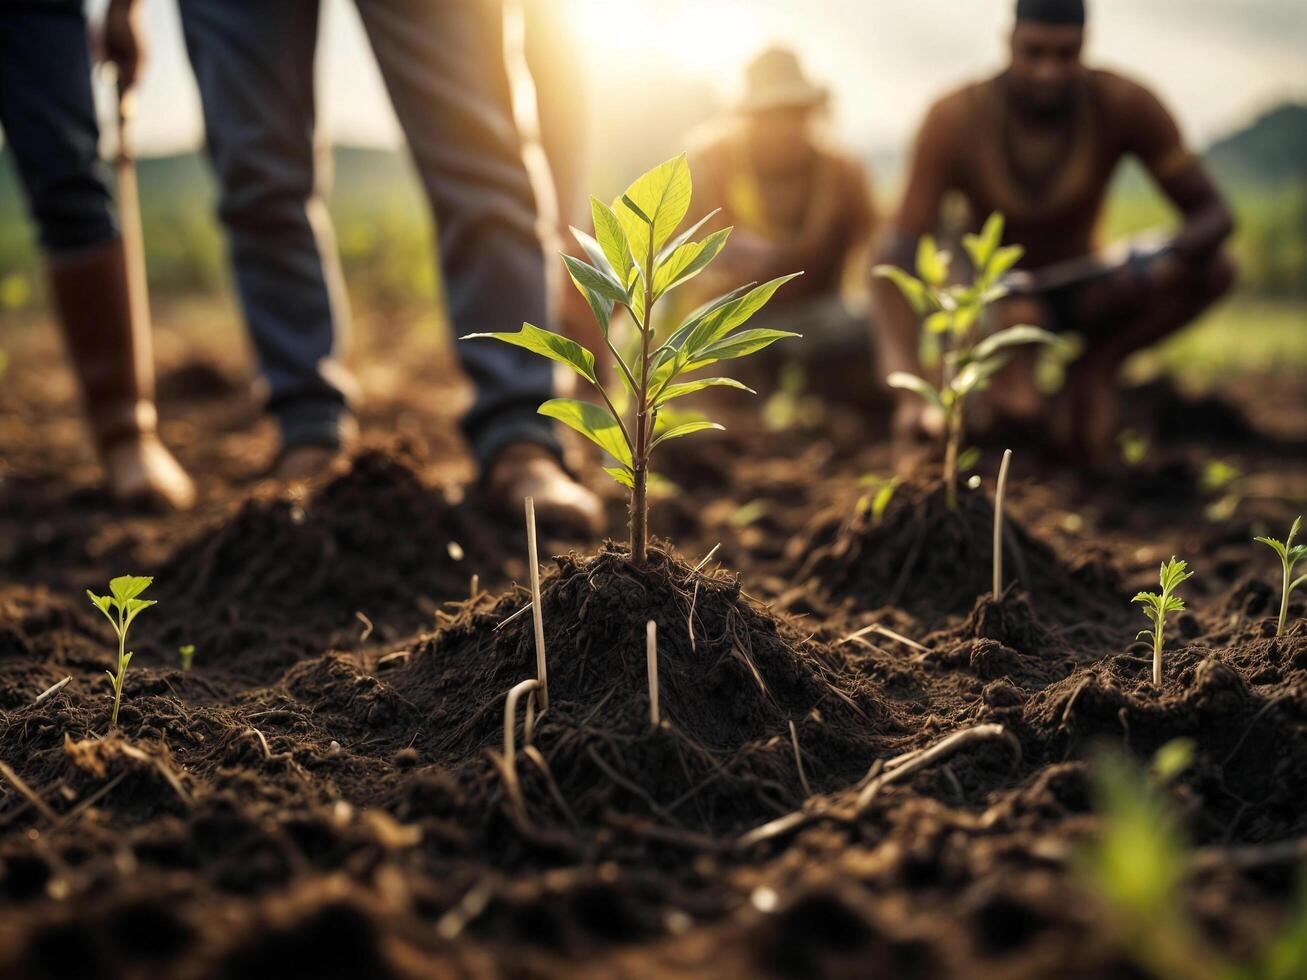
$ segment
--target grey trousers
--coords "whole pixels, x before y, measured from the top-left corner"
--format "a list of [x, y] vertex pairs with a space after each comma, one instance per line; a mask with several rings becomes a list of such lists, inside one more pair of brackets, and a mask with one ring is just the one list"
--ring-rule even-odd
[[[208, 148], [220, 186], [218, 212], [226, 229], [239, 295], [286, 445], [336, 442], [354, 384], [339, 361], [348, 331], [348, 315], [334, 238], [322, 199], [315, 141], [314, 67], [320, 0], [179, 0], [185, 42], [201, 93]], [[537, 208], [513, 117], [503, 46], [502, 0], [356, 0], [359, 12], [437, 223], [441, 270], [454, 336], [472, 332], [515, 330], [525, 321], [547, 325], [545, 260], [537, 229]], [[549, 362], [509, 345], [483, 340], [454, 345], [477, 394], [462, 427], [483, 469], [507, 443], [529, 441], [558, 450], [552, 428], [535, 410], [553, 391]]]

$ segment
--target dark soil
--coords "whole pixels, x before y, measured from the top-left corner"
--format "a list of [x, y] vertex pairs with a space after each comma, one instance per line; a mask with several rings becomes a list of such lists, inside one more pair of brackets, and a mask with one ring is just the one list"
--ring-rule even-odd
[[[1141, 975], [1075, 870], [1077, 849], [1096, 833], [1090, 762], [1104, 743], [1143, 759], [1177, 736], [1193, 740], [1195, 760], [1169, 792], [1190, 842], [1205, 849], [1183, 896], [1208, 941], [1228, 956], [1244, 956], [1282, 922], [1296, 885], [1284, 846], [1307, 837], [1307, 596], [1291, 603], [1289, 636], [1273, 636], [1280, 589], [1273, 558], [1251, 535], [1283, 532], [1307, 499], [1305, 457], [1307, 391], [1301, 378], [1257, 378], [1205, 396], [1202, 415], [1166, 409], [1181, 397], [1166, 387], [1133, 393], [1131, 410], [1155, 421], [1149, 458], [1096, 484], [1018, 451], [1008, 492], [1005, 592], [990, 596], [993, 463], [953, 511], [931, 483], [903, 484], [879, 522], [855, 511], [862, 475], [887, 472], [883, 417], [833, 406], [822, 420], [772, 433], [725, 407], [731, 432], [669, 447], [653, 526], [670, 537], [637, 569], [617, 543], [545, 541], [541, 586], [550, 697], [528, 744], [518, 708], [514, 793], [501, 745], [507, 691], [536, 672], [522, 522], [482, 511], [454, 430], [458, 389], [447, 356], [398, 324], [362, 325], [366, 447], [319, 487], [291, 492], [261, 479], [273, 444], [234, 360], [188, 355], [166, 311], [162, 338], [164, 435], [204, 480], [198, 513], [176, 517], [117, 514], [95, 489], [69, 384], [48, 331], [24, 328], [5, 338], [13, 362], [0, 398], [0, 975], [6, 977], [851, 977], [1110, 978]], [[82, 592], [124, 572], [155, 575], [154, 605], [137, 619], [119, 731], [106, 737], [113, 635]], [[1154, 689], [1143, 618], [1129, 600], [1173, 553], [1197, 570], [1167, 637], [1164, 684]], [[1004, 729], [881, 789], [857, 810], [858, 792], [894, 758], [980, 724]], [[1242, 471], [1234, 511], [1214, 521], [1203, 467], [1218, 457]], [[650, 725], [645, 629], [656, 621], [661, 724]], [[195, 668], [182, 672], [176, 647], [196, 644]], [[616, 534], [622, 502], [609, 492]], [[744, 836], [779, 819], [776, 833]]]

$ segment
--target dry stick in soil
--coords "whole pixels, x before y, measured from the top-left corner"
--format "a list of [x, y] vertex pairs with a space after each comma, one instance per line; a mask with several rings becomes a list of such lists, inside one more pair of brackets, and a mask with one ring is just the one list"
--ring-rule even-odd
[[796, 726], [791, 718], [788, 723], [798, 776], [806, 797], [812, 797], [812, 790], [806, 774], [799, 745]]
[[952, 755], [965, 746], [981, 741], [997, 738], [1007, 743], [1015, 755], [1013, 769], [1019, 764], [1022, 752], [1018, 740], [1000, 724], [982, 724], [950, 735], [926, 749], [912, 750], [886, 762], [876, 761], [869, 773], [872, 777], [859, 794], [852, 811], [837, 811], [826, 798], [810, 809], [796, 811], [768, 822], [742, 835], [737, 843], [744, 848], [791, 833], [824, 816], [847, 821], [856, 820], [874, 800], [880, 789]]
[[657, 629], [655, 620], [648, 620], [646, 631], [646, 650], [650, 711], [650, 719], [651, 727], [658, 728], [660, 724], [658, 669], [657, 658]]
[[[630, 550], [636, 565], [648, 562], [648, 485], [651, 452], [664, 441], [723, 426], [699, 416], [677, 411], [670, 402], [708, 387], [729, 387], [752, 392], [748, 387], [728, 377], [683, 379], [713, 364], [749, 355], [795, 333], [767, 328], [740, 329], [791, 276], [782, 276], [761, 285], [750, 283], [695, 310], [664, 339], [657, 337], [654, 309], [661, 297], [700, 274], [725, 246], [731, 228], [713, 232], [698, 242], [691, 240], [716, 211], [673, 238], [688, 210], [693, 188], [685, 153], [640, 176], [610, 206], [593, 197], [590, 204], [595, 236], [571, 229], [590, 262], [566, 254], [562, 257], [574, 284], [589, 304], [627, 396], [629, 423], [604, 385], [593, 353], [570, 339], [527, 323], [517, 332], [470, 334], [462, 340], [492, 339], [518, 346], [565, 365], [593, 386], [603, 404], [567, 398], [552, 399], [539, 406], [539, 413], [569, 426], [597, 445], [617, 463], [604, 470], [630, 492]], [[610, 322], [617, 306], [625, 307], [638, 335], [635, 353], [624, 356], [610, 335]]]
[[524, 499], [527, 528], [533, 615], [540, 711], [546, 711], [549, 705], [547, 677], [547, 669], [541, 597], [540, 599], [539, 566], [535, 514], [533, 498], [529, 496]]
[[993, 573], [992, 594], [994, 601], [998, 600], [1002, 591], [1002, 567], [1003, 563], [1002, 542], [1003, 523], [1002, 518], [1007, 476], [1012, 454], [1011, 449], [1005, 449], [1000, 466], [995, 497], [993, 539]]
[[533, 699], [535, 694], [543, 689], [537, 679], [527, 679], [514, 686], [508, 693], [505, 704], [503, 732], [503, 746], [504, 772], [507, 789], [511, 800], [521, 814], [525, 814], [525, 806], [515, 768], [515, 718], [518, 701], [523, 694], [529, 694], [528, 698], [524, 728], [524, 745], [530, 741], [533, 725]]

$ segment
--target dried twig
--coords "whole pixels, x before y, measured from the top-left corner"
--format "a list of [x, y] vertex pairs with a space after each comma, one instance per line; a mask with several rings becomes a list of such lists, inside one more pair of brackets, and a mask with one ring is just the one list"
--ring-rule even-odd
[[692, 574], [699, 572], [708, 561], [710, 561], [720, 547], [720, 543], [716, 543], [710, 550], [692, 570]]
[[527, 496], [525, 500], [525, 506], [530, 566], [530, 578], [537, 664], [537, 679], [539, 683], [538, 698], [541, 711], [547, 710], [549, 705], [546, 656], [539, 578], [539, 567], [535, 513], [533, 497]]
[[26, 799], [48, 820], [52, 822], [57, 822], [59, 818], [53, 809], [37, 794], [28, 785], [15, 771], [4, 762], [0, 760], [0, 772], [15, 788]]
[[993, 535], [993, 576], [992, 591], [994, 600], [997, 601], [1002, 591], [1002, 575], [1003, 557], [1002, 546], [1003, 508], [1007, 478], [1012, 453], [1011, 449], [1005, 449], [1000, 466], [995, 497]]
[[887, 763], [882, 774], [868, 782], [859, 794], [856, 803], [856, 812], [861, 813], [868, 807], [882, 788], [900, 780], [940, 760], [948, 757], [969, 744], [994, 738], [1001, 739], [1010, 745], [1018, 763], [1021, 757], [1020, 742], [1000, 724], [983, 724], [951, 734], [926, 750], [915, 750]]
[[660, 723], [658, 669], [657, 660], [657, 629], [655, 620], [648, 620], [646, 630], [646, 652], [651, 726], [657, 728]]
[[525, 724], [524, 741], [528, 740], [531, 730], [531, 714], [534, 694], [541, 688], [538, 679], [530, 678], [514, 686], [508, 693], [505, 704], [503, 732], [503, 745], [504, 773], [507, 791], [512, 802], [517, 808], [520, 814], [525, 814], [525, 806], [515, 768], [515, 739], [514, 726], [517, 704], [523, 694], [531, 694], [532, 698], [528, 698], [528, 718]]
[[38, 705], [52, 696], [68, 684], [72, 680], [71, 675], [68, 675], [45, 690], [34, 699], [33, 706]]
[[355, 611], [355, 618], [365, 627], [358, 641], [365, 644], [374, 631], [374, 623], [361, 611]]
[[813, 793], [806, 775], [798, 740], [797, 730], [792, 718], [789, 722], [789, 729], [798, 775], [806, 797], [811, 797]]
[[930, 652], [927, 647], [880, 624], [873, 623], [846, 636], [839, 641], [837, 645], [841, 645], [858, 639], [870, 633], [875, 633], [905, 645], [919, 652]]

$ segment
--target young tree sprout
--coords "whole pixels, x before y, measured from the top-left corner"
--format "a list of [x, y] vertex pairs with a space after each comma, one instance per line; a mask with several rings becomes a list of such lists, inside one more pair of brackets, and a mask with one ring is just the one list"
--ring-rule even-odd
[[1174, 594], [1177, 588], [1192, 576], [1192, 572], [1187, 571], [1187, 563], [1174, 557], [1160, 565], [1159, 576], [1161, 593], [1138, 592], [1131, 602], [1142, 604], [1144, 613], [1154, 624], [1153, 630], [1141, 630], [1136, 638], [1152, 634], [1154, 651], [1153, 666], [1153, 684], [1160, 687], [1162, 654], [1166, 618], [1169, 613], [1182, 611], [1185, 607], [1184, 601]]
[[[605, 471], [630, 491], [630, 544], [633, 561], [644, 564], [647, 556], [647, 490], [652, 449], [668, 440], [723, 426], [705, 419], [665, 422], [671, 401], [713, 385], [753, 391], [727, 376], [678, 380], [709, 365], [753, 353], [796, 333], [775, 329], [740, 329], [792, 275], [741, 287], [697, 309], [660, 342], [655, 335], [654, 309], [659, 300], [703, 271], [726, 244], [731, 228], [691, 240], [716, 211], [673, 238], [688, 210], [693, 184], [684, 153], [639, 177], [611, 206], [591, 198], [595, 236], [571, 229], [590, 261], [562, 255], [574, 285], [588, 301], [630, 401], [632, 417], [624, 418], [601, 380], [592, 352], [559, 334], [525, 323], [518, 333], [471, 334], [461, 339], [488, 337], [516, 345], [566, 365], [596, 388], [605, 405], [568, 398], [551, 399], [538, 411], [580, 432], [617, 462]], [[610, 335], [610, 323], [617, 305], [628, 309], [638, 334], [638, 348], [631, 358], [623, 358]]]
[[110, 595], [99, 596], [87, 589], [87, 594], [95, 606], [109, 619], [117, 635], [119, 645], [117, 671], [106, 671], [111, 681], [114, 693], [114, 698], [109, 730], [113, 730], [117, 723], [125, 674], [133, 654], [126, 650], [126, 636], [131, 623], [140, 612], [156, 603], [152, 600], [138, 598], [142, 592], [152, 584], [152, 577], [126, 575], [113, 578], [109, 583]]
[[1307, 573], [1291, 581], [1291, 576], [1295, 566], [1307, 556], [1307, 544], [1294, 545], [1293, 541], [1301, 526], [1302, 519], [1300, 515], [1293, 523], [1285, 541], [1259, 535], [1254, 540], [1264, 544], [1273, 549], [1281, 559], [1283, 570], [1282, 601], [1276, 631], [1276, 636], [1282, 635], [1286, 625], [1289, 599], [1292, 592], [1307, 581]]
[[1003, 228], [1003, 215], [994, 212], [985, 223], [982, 233], [965, 235], [963, 241], [975, 273], [969, 285], [949, 285], [950, 255], [938, 249], [932, 236], [922, 236], [918, 246], [915, 277], [894, 265], [878, 265], [872, 272], [894, 282], [916, 314], [921, 318], [926, 341], [934, 345], [944, 344], [940, 387], [912, 373], [895, 371], [885, 379], [890, 386], [914, 392], [943, 414], [945, 443], [944, 478], [949, 507], [956, 507], [958, 455], [965, 428], [964, 405], [969, 395], [986, 387], [993, 375], [1008, 362], [1007, 348], [1032, 343], [1056, 344], [1057, 338], [1046, 330], [1027, 325], [1011, 326], [977, 340], [987, 306], [1008, 294], [1001, 280], [1024, 253], [1020, 246], [1000, 247]]
[[191, 670], [196, 649], [195, 644], [187, 644], [179, 647], [178, 652], [181, 658], [182, 670], [187, 673]]

